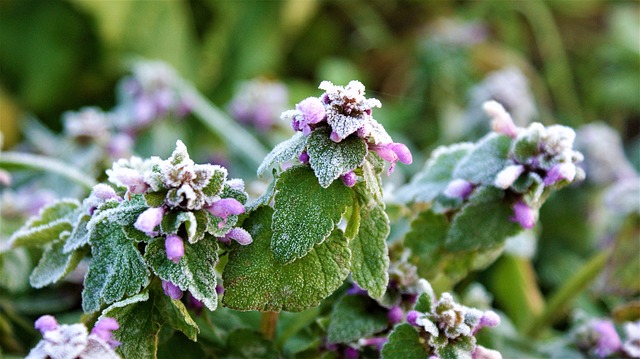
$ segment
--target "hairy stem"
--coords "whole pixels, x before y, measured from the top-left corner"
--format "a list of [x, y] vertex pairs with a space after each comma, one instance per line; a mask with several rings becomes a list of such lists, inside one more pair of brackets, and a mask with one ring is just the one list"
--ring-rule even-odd
[[11, 152], [4, 152], [0, 154], [0, 168], [9, 169], [13, 167], [18, 168], [26, 168], [45, 171], [53, 173], [69, 179], [78, 184], [90, 190], [96, 183], [95, 179], [86, 175], [78, 169], [69, 164], [50, 157], [43, 156], [25, 153]]
[[265, 312], [262, 312], [262, 315], [260, 328], [266, 339], [273, 340], [275, 336], [276, 329], [279, 312], [274, 312], [269, 311]]
[[564, 311], [570, 302], [582, 292], [598, 275], [602, 270], [611, 254], [611, 250], [605, 250], [595, 255], [567, 281], [557, 290], [551, 296], [542, 313], [531, 321], [531, 324], [526, 328], [525, 332], [527, 336], [532, 337], [540, 335], [543, 329], [551, 325], [561, 318]]

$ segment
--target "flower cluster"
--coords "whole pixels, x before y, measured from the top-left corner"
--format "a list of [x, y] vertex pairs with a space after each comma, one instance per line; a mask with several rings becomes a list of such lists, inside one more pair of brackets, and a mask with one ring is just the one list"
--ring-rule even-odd
[[[394, 142], [383, 127], [372, 116], [372, 108], [381, 107], [380, 101], [373, 98], [365, 98], [365, 86], [358, 81], [352, 81], [345, 87], [335, 85], [328, 81], [323, 81], [318, 87], [326, 92], [319, 97], [309, 97], [297, 104], [295, 110], [285, 111], [281, 117], [286, 120], [290, 120], [293, 129], [307, 135], [318, 128], [330, 128], [330, 139], [337, 144], [352, 135], [365, 140], [370, 151], [374, 151], [382, 158], [392, 164], [388, 173], [392, 171], [397, 161], [407, 164], [412, 163], [412, 157], [410, 152], [404, 144]], [[345, 183], [355, 183], [353, 177], [345, 179]], [[306, 157], [304, 151], [300, 158], [303, 163]]]
[[[229, 244], [232, 239], [243, 245], [252, 243], [251, 235], [242, 228], [234, 228], [238, 215], [245, 212], [244, 204], [248, 196], [244, 191], [244, 182], [239, 179], [227, 179], [227, 170], [220, 166], [208, 164], [196, 164], [190, 158], [185, 145], [177, 140], [176, 149], [166, 161], [156, 157], [146, 160], [134, 157], [128, 160], [120, 160], [107, 172], [110, 181], [119, 186], [127, 188], [128, 196], [141, 193], [150, 207], [141, 213], [134, 224], [135, 228], [152, 237], [161, 235], [165, 237], [165, 246], [167, 258], [175, 263], [179, 263], [185, 252], [185, 237], [191, 244], [199, 241], [206, 232], [217, 237], [221, 242]], [[163, 284], [166, 293], [175, 299], [180, 297], [169, 284]], [[162, 225], [164, 218], [168, 218], [179, 225]], [[197, 227], [204, 228], [199, 235], [195, 232]]]
[[243, 82], [239, 86], [234, 96], [228, 106], [228, 110], [232, 117], [242, 123], [251, 125], [261, 131], [266, 131], [274, 125], [275, 121], [286, 107], [288, 102], [288, 91], [284, 84], [277, 82], [269, 81], [261, 79]]
[[[575, 165], [583, 160], [582, 154], [573, 149], [575, 133], [571, 128], [559, 125], [554, 125], [546, 127], [539, 123], [534, 123], [526, 128], [517, 127], [509, 114], [500, 103], [493, 101], [484, 103], [484, 110], [492, 119], [492, 127], [494, 132], [500, 135], [505, 135], [513, 139], [508, 154], [507, 165], [496, 175], [493, 185], [503, 190], [513, 193], [515, 198], [513, 208], [514, 214], [511, 220], [520, 224], [524, 229], [531, 229], [537, 221], [537, 208], [540, 206], [547, 188], [557, 187], [581, 180], [585, 177], [584, 171]], [[458, 179], [449, 183], [444, 193], [449, 196], [465, 199], [473, 190], [474, 184]]]
[[577, 348], [591, 357], [601, 358], [622, 356], [632, 358], [636, 358], [640, 357], [640, 321], [624, 323], [623, 327], [624, 331], [622, 338], [618, 333], [612, 321], [608, 319], [592, 319], [585, 322], [576, 329], [574, 333], [575, 343]]
[[133, 66], [133, 75], [125, 78], [119, 83], [119, 98], [120, 106], [116, 110], [117, 117], [116, 126], [124, 130], [134, 132], [149, 125], [156, 120], [171, 115], [181, 118], [189, 114], [190, 110], [189, 100], [181, 95], [174, 87], [179, 76], [167, 64], [158, 61], [139, 62]]
[[452, 296], [448, 293], [443, 293], [437, 302], [433, 290], [427, 281], [419, 280], [423, 291], [418, 301], [416, 309], [408, 312], [405, 320], [419, 330], [421, 337], [425, 338], [424, 346], [431, 358], [441, 358], [446, 347], [452, 345], [460, 346], [474, 358], [502, 358], [498, 352], [484, 348], [476, 344], [475, 334], [484, 327], [494, 327], [500, 324], [500, 318], [494, 311], [482, 311], [474, 308], [470, 308], [455, 302]]
[[60, 325], [54, 317], [50, 315], [44, 315], [39, 318], [34, 325], [42, 334], [43, 338], [30, 352], [26, 358], [33, 359], [55, 358], [60, 359], [91, 358], [119, 358], [118, 354], [113, 349], [122, 343], [115, 340], [112, 331], [119, 329], [119, 325], [115, 319], [106, 317], [100, 319], [89, 334], [84, 324], [74, 324], [70, 325], [64, 324]]

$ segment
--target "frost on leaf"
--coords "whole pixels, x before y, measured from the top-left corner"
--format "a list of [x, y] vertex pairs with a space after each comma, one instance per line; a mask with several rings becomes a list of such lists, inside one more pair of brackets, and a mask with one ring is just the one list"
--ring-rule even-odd
[[324, 242], [315, 246], [307, 255], [288, 264], [282, 264], [270, 249], [272, 235], [271, 222], [273, 211], [270, 207], [260, 207], [244, 222], [244, 228], [252, 235], [253, 243], [246, 246], [236, 246], [229, 256], [229, 260], [223, 271], [224, 291], [223, 304], [231, 309], [242, 310], [277, 311], [300, 311], [317, 305], [339, 287], [349, 272], [350, 253], [346, 239], [340, 230], [333, 231]]
[[475, 148], [468, 153], [463, 159], [459, 161], [453, 173], [453, 178], [463, 179], [475, 184], [492, 184], [497, 174], [505, 167], [512, 140], [510, 137], [503, 135], [498, 135], [494, 133], [490, 133], [477, 143]]
[[453, 174], [454, 170], [461, 159], [465, 157], [473, 148], [473, 144], [467, 143], [452, 145], [453, 146], [440, 147], [434, 151], [423, 169], [412, 179], [410, 183], [398, 190], [395, 194], [395, 198], [402, 202], [431, 202], [445, 190], [450, 182], [454, 179]]
[[124, 358], [155, 358], [158, 346], [158, 334], [163, 324], [169, 324], [173, 329], [181, 331], [192, 341], [196, 341], [199, 328], [193, 320], [182, 302], [171, 299], [164, 294], [159, 284], [154, 283], [150, 289], [127, 299], [113, 304], [104, 310], [100, 318], [106, 317], [115, 318], [121, 327], [114, 332], [115, 339], [123, 343], [115, 349]]
[[163, 280], [171, 282], [183, 291], [188, 291], [197, 299], [202, 302], [211, 310], [215, 310], [217, 305], [216, 280], [215, 266], [218, 258], [216, 252], [218, 247], [215, 238], [205, 238], [197, 243], [189, 244], [185, 244], [185, 254], [177, 264], [167, 258], [164, 241], [164, 238], [158, 238], [150, 242], [146, 248], [145, 258], [154, 272]]
[[331, 320], [327, 332], [329, 343], [347, 343], [355, 341], [361, 338], [365, 338], [384, 330], [388, 327], [387, 312], [374, 301], [366, 296], [358, 295], [345, 295], [334, 306], [331, 316]]
[[355, 136], [347, 138], [338, 143], [331, 140], [327, 129], [318, 129], [311, 133], [307, 145], [307, 152], [309, 156], [309, 162], [320, 184], [323, 188], [327, 188], [333, 181], [342, 175], [360, 166], [363, 162], [368, 152], [367, 145], [363, 139]]
[[303, 151], [307, 144], [308, 136], [306, 136], [302, 133], [298, 132], [289, 139], [277, 145], [265, 158], [256, 173], [260, 176], [268, 169], [277, 163], [283, 163], [295, 159]]
[[386, 290], [389, 278], [388, 272], [389, 264], [389, 258], [386, 240], [390, 230], [389, 223], [389, 219], [385, 212], [382, 204], [361, 195], [357, 198], [360, 202], [360, 226], [357, 234], [349, 244], [352, 253], [351, 268], [353, 280], [363, 289], [367, 290], [370, 296], [374, 298], [379, 298], [383, 296]]
[[406, 323], [396, 326], [389, 336], [389, 340], [384, 346], [381, 353], [382, 358], [389, 359], [399, 358], [410, 359], [423, 359], [428, 357], [428, 354], [424, 348], [422, 342], [423, 340], [418, 332], [412, 325]]
[[80, 261], [85, 255], [85, 251], [75, 251], [68, 253], [64, 253], [64, 246], [68, 237], [64, 236], [60, 240], [47, 244], [38, 264], [34, 269], [29, 279], [31, 285], [35, 288], [41, 288], [45, 286], [56, 282], [61, 279], [77, 266]]
[[101, 221], [91, 226], [90, 239], [92, 246], [92, 261], [85, 279], [82, 295], [82, 307], [85, 312], [94, 312], [100, 309], [102, 302], [109, 304], [121, 299], [126, 295], [132, 295], [138, 293], [140, 289], [148, 284], [150, 273], [142, 256], [138, 250], [135, 243], [125, 235], [122, 225], [115, 221]]
[[38, 216], [34, 217], [27, 222], [24, 227], [14, 233], [9, 241], [13, 247], [26, 246], [39, 246], [59, 239], [64, 232], [69, 232], [73, 229], [73, 225], [79, 215], [78, 209], [80, 205], [78, 201], [69, 199], [56, 202], [42, 210]]
[[316, 245], [325, 240], [336, 226], [345, 210], [353, 202], [353, 192], [340, 181], [333, 182], [328, 188], [322, 188], [318, 182], [312, 170], [305, 166], [296, 166], [282, 173], [276, 184], [275, 207], [273, 218], [273, 239], [271, 243], [271, 248], [277, 261], [281, 263], [286, 263], [305, 256]]

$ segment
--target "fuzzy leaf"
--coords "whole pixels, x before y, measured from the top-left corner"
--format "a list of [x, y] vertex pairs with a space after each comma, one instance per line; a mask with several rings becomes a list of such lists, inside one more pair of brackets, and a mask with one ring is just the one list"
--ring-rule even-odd
[[64, 252], [65, 238], [48, 244], [38, 264], [34, 269], [29, 278], [31, 286], [35, 288], [41, 288], [45, 286], [56, 282], [61, 279], [74, 269], [86, 253], [83, 251], [75, 251], [67, 253]]
[[190, 291], [193, 296], [202, 302], [211, 310], [215, 310], [217, 305], [216, 280], [215, 266], [218, 259], [217, 254], [217, 240], [212, 237], [205, 237], [204, 239], [192, 244], [185, 243], [185, 254], [177, 264], [167, 258], [163, 238], [157, 238], [150, 242], [146, 248], [145, 258], [148, 262], [152, 269], [161, 279], [170, 281], [179, 287], [184, 291]]
[[257, 171], [258, 176], [261, 176], [264, 171], [277, 163], [281, 163], [289, 161], [295, 158], [297, 158], [304, 149], [307, 143], [308, 137], [303, 135], [301, 132], [298, 132], [289, 139], [277, 145], [264, 159]]
[[382, 186], [380, 174], [382, 172], [384, 164], [382, 159], [378, 155], [371, 151], [367, 156], [365, 160], [362, 164], [362, 175], [368, 192], [372, 194], [376, 200], [382, 200], [383, 194], [382, 190]]
[[158, 344], [158, 334], [161, 328], [165, 323], [177, 330], [182, 331], [191, 341], [196, 341], [199, 328], [190, 316], [182, 302], [170, 299], [156, 283], [151, 289], [119, 302], [113, 304], [104, 310], [101, 317], [111, 317], [118, 321], [120, 328], [114, 332], [115, 338], [123, 344], [115, 349], [124, 358], [155, 358]]
[[396, 326], [390, 334], [388, 341], [384, 346], [381, 352], [381, 357], [387, 359], [394, 359], [398, 358], [409, 359], [423, 359], [428, 357], [428, 353], [426, 352], [422, 343], [422, 340], [417, 330], [410, 324], [405, 323]]
[[340, 230], [336, 230], [322, 243], [315, 246], [306, 256], [286, 265], [281, 264], [269, 248], [272, 236], [271, 221], [273, 210], [268, 207], [259, 207], [244, 223], [244, 228], [252, 235], [253, 243], [246, 246], [235, 246], [224, 269], [223, 276], [225, 290], [223, 302], [226, 307], [239, 310], [282, 311], [300, 311], [317, 305], [339, 287], [349, 272], [350, 253], [346, 239]]
[[464, 158], [459, 161], [453, 173], [453, 178], [460, 178], [476, 184], [481, 184], [492, 185], [497, 174], [505, 167], [507, 158], [512, 140], [510, 137], [503, 135], [498, 135], [494, 133], [490, 133], [478, 142], [475, 148], [468, 153]]
[[347, 206], [353, 202], [353, 192], [340, 181], [335, 182], [327, 188], [322, 188], [310, 168], [306, 166], [296, 166], [282, 173], [276, 184], [275, 207], [273, 218], [273, 238], [271, 242], [271, 248], [277, 261], [281, 263], [287, 263], [304, 256], [313, 249], [314, 245], [321, 243], [332, 231], [339, 221]]
[[311, 133], [307, 145], [307, 152], [309, 156], [309, 163], [322, 187], [326, 188], [336, 179], [342, 175], [360, 166], [363, 162], [368, 152], [367, 145], [364, 140], [356, 136], [352, 136], [345, 139], [338, 143], [331, 140], [329, 136], [330, 132], [328, 129], [318, 129]]
[[410, 183], [400, 189], [395, 193], [395, 197], [400, 201], [405, 203], [412, 202], [431, 202], [446, 189], [449, 183], [454, 179], [453, 172], [458, 164], [473, 148], [473, 144], [467, 143], [463, 143], [445, 147], [441, 147], [435, 150], [423, 169], [417, 174], [413, 178]]
[[120, 300], [125, 295], [133, 295], [139, 292], [141, 288], [148, 284], [150, 273], [142, 256], [136, 247], [136, 243], [127, 238], [121, 225], [116, 222], [109, 222], [105, 220], [91, 225], [90, 237], [91, 249], [93, 258], [86, 276], [82, 296], [82, 304], [84, 312], [94, 312], [100, 309], [102, 301], [107, 304]]
[[327, 332], [329, 343], [347, 343], [358, 340], [360, 338], [365, 338], [386, 329], [388, 325], [388, 321], [386, 313], [376, 302], [365, 296], [357, 295], [345, 295], [334, 306], [331, 316], [331, 320]]
[[71, 233], [64, 243], [63, 249], [63, 253], [69, 253], [89, 243], [89, 232], [87, 228], [87, 225], [90, 220], [91, 216], [87, 214], [80, 215], [71, 232]]
[[162, 221], [161, 226], [163, 234], [177, 234], [179, 229], [183, 223], [187, 236], [187, 240], [191, 243], [195, 243], [203, 238], [208, 224], [209, 218], [207, 212], [203, 210], [188, 212], [179, 211], [181, 212], [172, 211], [164, 215]]
[[40, 213], [26, 224], [30, 227], [36, 227], [47, 224], [54, 221], [65, 218], [73, 218], [68, 215], [72, 215], [76, 209], [80, 207], [80, 203], [76, 200], [72, 199], [62, 199], [42, 209]]
[[514, 214], [509, 202], [503, 199], [504, 194], [501, 190], [491, 187], [479, 187], [469, 201], [453, 219], [449, 233], [446, 240], [445, 247], [451, 251], [466, 251], [491, 249], [503, 243], [508, 238], [518, 233], [523, 228], [509, 219]]
[[362, 204], [360, 208], [360, 224], [358, 233], [349, 244], [352, 253], [351, 268], [352, 276], [355, 282], [362, 288], [368, 291], [370, 296], [374, 298], [379, 298], [383, 296], [386, 290], [389, 278], [388, 272], [389, 262], [388, 247], [387, 249], [386, 239], [390, 231], [389, 220], [381, 204], [372, 200], [366, 204]]
[[68, 200], [61, 200], [45, 208], [35, 217], [26, 223], [24, 227], [14, 233], [8, 241], [14, 248], [22, 246], [40, 246], [59, 239], [64, 232], [71, 232], [76, 219], [79, 215], [79, 201], [66, 199]]
[[149, 192], [144, 194], [144, 196], [145, 200], [149, 207], [159, 207], [163, 205], [164, 205], [166, 196], [168, 191], [169, 190], [161, 190], [157, 192]]
[[471, 336], [462, 336], [452, 342], [446, 343], [448, 344], [438, 349], [437, 352], [442, 359], [472, 359], [472, 353], [476, 346], [475, 343], [475, 338]]
[[439, 270], [438, 264], [442, 257], [441, 248], [444, 244], [449, 230], [449, 224], [445, 216], [441, 214], [437, 214], [429, 210], [421, 212], [412, 222], [410, 231], [406, 235], [404, 241], [404, 245], [411, 250], [411, 262], [415, 264], [421, 277], [426, 278], [432, 278]]

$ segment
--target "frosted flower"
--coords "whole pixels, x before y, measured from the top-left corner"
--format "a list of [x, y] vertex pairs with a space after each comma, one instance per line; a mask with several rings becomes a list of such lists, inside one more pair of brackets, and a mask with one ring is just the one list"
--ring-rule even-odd
[[241, 245], [247, 245], [252, 243], [252, 237], [247, 231], [242, 228], [232, 228], [225, 236], [218, 239], [227, 244], [231, 244], [231, 240], [235, 240], [237, 242]]
[[590, 321], [577, 330], [576, 335], [576, 344], [579, 349], [600, 358], [604, 358], [620, 350], [622, 344], [619, 336], [612, 322], [607, 319], [596, 319]]
[[572, 163], [565, 162], [563, 163], [559, 163], [552, 167], [546, 175], [543, 182], [545, 186], [549, 186], [561, 181], [565, 180], [571, 182], [573, 181], [576, 175], [576, 166]]
[[482, 346], [478, 345], [473, 352], [471, 358], [474, 359], [502, 359], [502, 357], [501, 353], [495, 350], [489, 349]]
[[109, 137], [109, 132], [110, 124], [107, 116], [101, 109], [94, 107], [85, 107], [76, 112], [66, 112], [63, 114], [64, 130], [67, 135], [71, 137], [78, 138], [105, 139]]
[[184, 246], [184, 242], [182, 238], [175, 234], [171, 234], [166, 237], [165, 242], [165, 247], [167, 258], [177, 264], [184, 255], [185, 250]]
[[492, 123], [491, 125], [494, 132], [508, 136], [512, 138], [517, 138], [518, 130], [511, 117], [501, 104], [495, 101], [488, 101], [483, 104], [483, 108], [487, 115], [492, 118]]
[[524, 201], [520, 200], [515, 203], [513, 207], [514, 211], [514, 216], [509, 219], [512, 221], [518, 223], [525, 229], [530, 229], [534, 227], [536, 221], [536, 217], [534, 212]]
[[625, 334], [625, 339], [622, 345], [622, 350], [628, 355], [633, 358], [640, 358], [640, 321], [636, 321], [634, 322], [626, 322], [623, 327]]
[[113, 339], [111, 331], [118, 329], [118, 325], [116, 321], [111, 318], [104, 318], [98, 322], [90, 334], [88, 332], [86, 327], [82, 324], [67, 325], [67, 324], [58, 325], [54, 317], [47, 315], [38, 319], [35, 325], [37, 329], [41, 330], [43, 338], [29, 353], [26, 357], [28, 359], [46, 359], [50, 358], [63, 359], [91, 359], [95, 358], [114, 359], [119, 357], [112, 348], [121, 344]]
[[111, 169], [107, 170], [108, 180], [118, 186], [126, 187], [130, 193], [135, 194], [145, 193], [150, 187], [148, 183], [146, 182], [144, 173], [150, 165], [150, 161], [144, 161], [140, 158], [135, 156], [128, 159], [121, 159], [114, 163]]
[[459, 198], [463, 200], [467, 198], [472, 193], [473, 189], [473, 184], [465, 180], [461, 179], [453, 179], [447, 186], [443, 193], [447, 196], [451, 198]]
[[357, 175], [352, 171], [350, 171], [340, 177], [345, 186], [349, 187], [353, 187], [356, 184], [357, 180]]
[[162, 207], [151, 207], [146, 210], [139, 215], [134, 225], [135, 228], [143, 232], [152, 237], [157, 235], [159, 233], [154, 229], [159, 226], [166, 210]]
[[92, 190], [91, 194], [83, 201], [83, 205], [88, 209], [89, 214], [93, 214], [94, 210], [102, 204], [109, 200], [115, 200], [122, 201], [122, 198], [118, 196], [113, 188], [105, 184], [97, 184]]
[[494, 181], [494, 185], [499, 188], [506, 189], [512, 186], [512, 185], [525, 170], [525, 167], [521, 165], [511, 165], [506, 167], [496, 175], [496, 179]]
[[182, 298], [183, 294], [182, 290], [177, 286], [171, 282], [170, 281], [166, 281], [162, 280], [162, 286], [164, 293], [172, 299], [174, 300], [178, 300]]
[[387, 173], [390, 174], [394, 170], [396, 162], [399, 161], [405, 164], [412, 164], [412, 156], [406, 145], [399, 143], [387, 143], [389, 144], [377, 145], [369, 145], [369, 150], [375, 152], [382, 158], [387, 161], [391, 163]]
[[227, 108], [232, 117], [240, 122], [252, 125], [262, 131], [268, 130], [286, 107], [288, 102], [288, 91], [284, 84], [277, 82], [269, 81], [261, 79], [241, 82]]
[[224, 226], [228, 217], [232, 215], [238, 215], [244, 213], [245, 210], [243, 204], [233, 198], [224, 198], [215, 202], [211, 205], [205, 209], [215, 216], [223, 219], [223, 222], [220, 222], [219, 226], [222, 227]]

